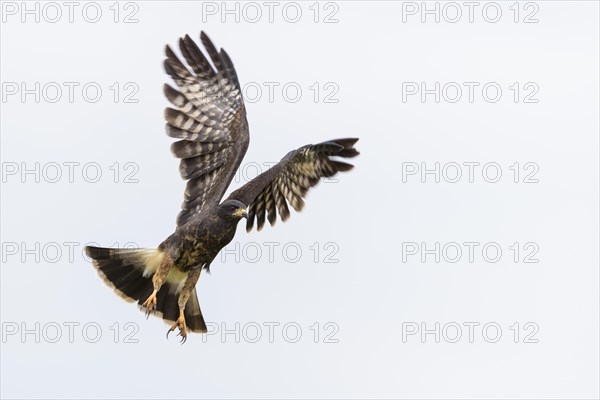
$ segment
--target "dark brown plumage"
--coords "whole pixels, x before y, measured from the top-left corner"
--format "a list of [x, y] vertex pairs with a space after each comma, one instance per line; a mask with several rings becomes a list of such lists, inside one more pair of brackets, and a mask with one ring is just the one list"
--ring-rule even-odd
[[165, 109], [166, 129], [168, 135], [179, 140], [172, 144], [171, 151], [180, 161], [180, 175], [187, 181], [182, 209], [177, 218], [177, 229], [155, 249], [109, 249], [88, 246], [86, 250], [101, 277], [121, 296], [129, 301], [137, 301], [149, 314], [155, 310], [164, 320], [174, 322], [168, 333], [178, 328], [184, 342], [188, 331], [206, 332], [206, 326], [198, 302], [195, 286], [203, 269], [208, 270], [213, 259], [234, 237], [239, 219], [247, 218], [246, 229], [250, 231], [256, 219], [257, 229], [261, 231], [266, 219], [273, 226], [277, 213], [284, 222], [290, 215], [289, 205], [297, 211], [303, 210], [305, 193], [324, 177], [330, 177], [341, 171], [349, 171], [354, 166], [331, 157], [350, 158], [359, 154], [353, 146], [359, 139], [339, 139], [302, 147], [289, 153], [276, 165], [235, 191], [222, 203], [222, 198], [241, 163], [249, 144], [249, 130], [238, 78], [230, 58], [223, 49], [218, 51], [203, 31], [199, 37], [209, 57], [210, 62], [193, 40], [187, 35], [179, 40], [179, 49], [189, 68], [185, 66], [170, 48], [166, 47], [165, 70], [173, 79], [178, 89], [165, 85], [164, 94], [174, 107]]

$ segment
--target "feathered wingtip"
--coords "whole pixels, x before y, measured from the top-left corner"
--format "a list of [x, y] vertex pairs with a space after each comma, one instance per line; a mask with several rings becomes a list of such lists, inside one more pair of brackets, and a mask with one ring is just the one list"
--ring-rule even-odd
[[346, 138], [333, 140], [331, 141], [343, 147], [341, 151], [334, 155], [346, 158], [351, 158], [356, 156], [360, 154], [353, 146], [358, 142], [359, 138]]
[[[332, 140], [326, 143], [332, 143], [339, 146], [337, 151], [333, 151], [329, 156], [334, 156], [345, 158], [351, 158], [355, 157], [360, 154], [357, 149], [353, 147], [355, 143], [360, 139], [356, 138], [345, 138], [343, 139], [338, 139]], [[335, 168], [335, 170], [331, 172], [334, 174], [338, 172], [346, 172], [352, 170], [355, 166], [352, 164], [340, 161], [333, 159], [328, 160]]]

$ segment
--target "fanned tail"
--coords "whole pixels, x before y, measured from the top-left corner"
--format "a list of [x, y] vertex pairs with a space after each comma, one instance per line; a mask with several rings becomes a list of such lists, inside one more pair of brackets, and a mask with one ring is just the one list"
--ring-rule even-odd
[[[164, 258], [164, 252], [158, 249], [128, 249], [106, 248], [87, 246], [86, 253], [93, 261], [93, 265], [104, 282], [116, 292], [120, 297], [129, 302], [136, 302], [140, 305], [152, 294], [153, 290], [152, 278]], [[156, 309], [157, 313], [163, 320], [172, 322], [176, 321], [179, 316], [178, 298], [181, 281], [167, 279], [158, 292]], [[186, 304], [184, 313], [188, 329], [195, 332], [206, 332], [207, 328], [199, 304], [195, 288]]]

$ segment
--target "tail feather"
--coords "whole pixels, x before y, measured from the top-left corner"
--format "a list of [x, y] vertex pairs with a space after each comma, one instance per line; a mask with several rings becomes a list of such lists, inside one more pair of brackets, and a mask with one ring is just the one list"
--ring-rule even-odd
[[186, 304], [185, 313], [186, 321], [188, 328], [194, 332], [207, 332], [207, 328], [201, 311], [196, 291], [195, 287], [190, 298]]
[[[140, 305], [149, 297], [153, 290], [152, 276], [158, 268], [164, 256], [163, 252], [157, 249], [116, 249], [87, 246], [86, 253], [93, 261], [93, 265], [104, 282], [116, 292], [120, 297], [129, 302], [136, 302]], [[157, 294], [157, 313], [163, 320], [173, 322], [179, 317], [178, 292], [181, 283], [167, 280]], [[207, 328], [199, 306], [195, 288], [186, 305], [184, 312], [188, 329], [195, 332], [206, 332]]]
[[116, 292], [121, 297], [128, 302], [139, 301], [146, 292], [148, 296], [152, 291], [152, 275], [143, 273], [150, 267], [146, 262], [148, 255], [152, 252], [158, 252], [157, 250], [141, 249], [115, 249], [86, 246], [86, 254], [93, 259], [93, 265], [104, 282]]

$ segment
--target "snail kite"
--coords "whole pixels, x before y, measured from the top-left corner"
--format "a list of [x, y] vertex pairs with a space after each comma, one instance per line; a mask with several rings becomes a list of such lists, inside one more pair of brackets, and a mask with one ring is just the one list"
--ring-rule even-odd
[[349, 171], [353, 166], [338, 159], [357, 156], [358, 152], [353, 146], [358, 139], [351, 138], [331, 140], [314, 145], [306, 145], [290, 152], [277, 164], [236, 190], [226, 200], [222, 199], [247, 150], [249, 142], [249, 131], [245, 108], [237, 75], [232, 62], [225, 50], [216, 48], [204, 32], [199, 36], [208, 57], [188, 35], [179, 40], [179, 48], [187, 67], [177, 56], [170, 47], [166, 47], [165, 69], [179, 89], [164, 85], [164, 93], [174, 107], [165, 109], [166, 133], [177, 140], [171, 146], [172, 153], [180, 160], [180, 174], [187, 182], [182, 209], [177, 218], [177, 229], [155, 249], [125, 249], [86, 247], [86, 251], [102, 279], [124, 299], [137, 302], [148, 315], [153, 311], [165, 320], [173, 323], [166, 335], [178, 328], [184, 343], [188, 332], [206, 332], [207, 328], [200, 309], [195, 287], [203, 268], [207, 270], [219, 251], [233, 239], [239, 219], [246, 218], [246, 231], [251, 230], [255, 222], [258, 230], [262, 229], [266, 218], [272, 226], [278, 214], [284, 222], [290, 215], [289, 205], [298, 212], [304, 207], [303, 198], [309, 188], [317, 184], [322, 177], [330, 177], [341, 171]]

